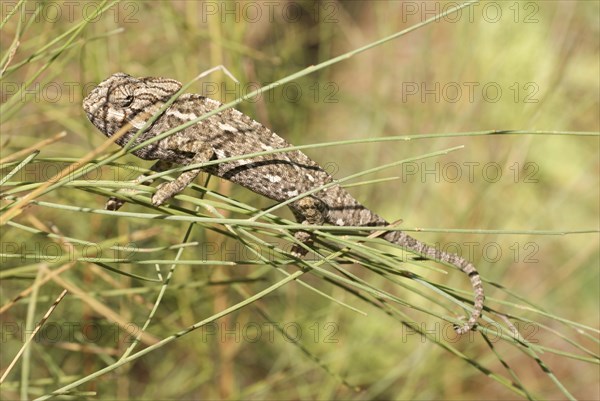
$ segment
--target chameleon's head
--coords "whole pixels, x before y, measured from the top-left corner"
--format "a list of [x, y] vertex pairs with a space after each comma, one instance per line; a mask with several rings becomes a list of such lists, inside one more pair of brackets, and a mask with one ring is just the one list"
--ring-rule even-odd
[[95, 87], [83, 101], [83, 107], [90, 121], [101, 131], [109, 137], [118, 132], [120, 128], [128, 122], [131, 124], [133, 133], [143, 126], [145, 122], [155, 114], [166, 101], [182, 87], [181, 83], [175, 80], [164, 78], [144, 77], [136, 78], [124, 73], [115, 73]]

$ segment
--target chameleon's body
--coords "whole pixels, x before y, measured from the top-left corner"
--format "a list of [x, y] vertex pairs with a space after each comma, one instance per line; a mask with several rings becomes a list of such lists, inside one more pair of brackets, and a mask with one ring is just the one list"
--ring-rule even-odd
[[[202, 164], [210, 161], [292, 146], [263, 125], [234, 109], [228, 109], [132, 153], [146, 160], [159, 160], [152, 169], [162, 171], [176, 165]], [[121, 146], [127, 144], [135, 133], [182, 87], [180, 82], [165, 78], [135, 78], [123, 73], [117, 73], [103, 81], [84, 99], [83, 106], [91, 122], [109, 138], [129, 122], [131, 127], [127, 133], [116, 141]], [[317, 164], [300, 151], [295, 150], [214, 164], [203, 169], [211, 174], [229, 180], [276, 201], [284, 201], [333, 182], [333, 178]], [[333, 185], [294, 201], [289, 205], [298, 221], [307, 224], [329, 224], [341, 226], [387, 226], [386, 221], [362, 205], [339, 185]], [[456, 331], [461, 334], [473, 328], [483, 309], [484, 295], [481, 279], [473, 265], [457, 255], [445, 253], [414, 239], [401, 231], [390, 231], [382, 235], [384, 239], [430, 259], [452, 264], [469, 275], [475, 294], [474, 310], [468, 321]], [[220, 102], [195, 94], [183, 94], [144, 132], [136, 138], [135, 145], [199, 117], [221, 106]], [[159, 205], [184, 189], [199, 174], [201, 168], [182, 173], [175, 181], [161, 185], [152, 198], [153, 204]], [[112, 199], [107, 206], [113, 209], [120, 207], [121, 201]], [[310, 237], [305, 231], [296, 236], [303, 241], [309, 241]]]

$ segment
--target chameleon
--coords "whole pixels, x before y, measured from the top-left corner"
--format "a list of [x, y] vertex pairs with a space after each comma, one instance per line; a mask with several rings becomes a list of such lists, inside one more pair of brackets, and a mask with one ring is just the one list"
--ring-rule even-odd
[[[279, 202], [297, 198], [288, 204], [296, 220], [303, 225], [370, 226], [388, 226], [388, 222], [364, 206], [341, 186], [336, 184], [332, 176], [299, 149], [244, 158], [243, 155], [291, 147], [288, 142], [265, 126], [234, 108], [229, 108], [171, 135], [135, 150], [133, 154], [142, 159], [158, 161], [150, 168], [156, 172], [165, 171], [179, 165], [201, 165], [199, 168], [182, 172], [175, 180], [160, 184], [151, 199], [152, 205], [159, 206], [187, 187], [201, 171], [229, 180], [263, 196]], [[135, 138], [135, 134], [183, 87], [179, 81], [162, 77], [133, 77], [119, 71], [97, 85], [83, 100], [83, 108], [88, 118], [95, 127], [108, 137], [126, 130], [128, 131], [114, 142], [123, 147], [133, 139], [133, 145], [138, 145], [158, 135], [204, 115], [223, 105], [219, 102], [199, 94], [185, 93], [176, 98], [149, 127]], [[474, 294], [473, 310], [467, 320], [454, 327], [457, 334], [464, 334], [474, 329], [483, 309], [485, 296], [481, 278], [473, 264], [458, 255], [444, 252], [415, 239], [404, 232], [395, 230], [382, 233], [382, 238], [424, 258], [455, 266], [469, 277]], [[310, 244], [313, 236], [307, 231], [299, 230], [294, 235], [301, 243]], [[106, 209], [117, 210], [125, 202], [113, 196], [107, 203]], [[205, 163], [237, 156], [242, 157], [202, 167]], [[308, 252], [300, 246], [295, 251], [301, 255]], [[137, 180], [149, 185], [143, 174]], [[303, 197], [299, 195], [321, 188]]]

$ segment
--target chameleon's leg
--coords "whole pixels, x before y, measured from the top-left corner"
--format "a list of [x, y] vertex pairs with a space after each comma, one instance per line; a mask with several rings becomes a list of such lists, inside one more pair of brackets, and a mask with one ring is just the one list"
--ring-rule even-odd
[[[309, 195], [297, 201], [292, 203], [290, 207], [297, 221], [304, 225], [323, 225], [325, 222], [325, 215], [327, 207], [322, 201]], [[315, 237], [311, 231], [304, 230], [300, 230], [294, 233], [294, 236], [297, 240], [306, 245], [311, 246]], [[306, 249], [298, 244], [294, 244], [291, 251], [294, 256], [301, 257], [309, 253]]]
[[[192, 140], [188, 140], [184, 137], [175, 135], [166, 138], [160, 142], [159, 146], [164, 149], [175, 150], [179, 152], [185, 152], [193, 155], [188, 164], [202, 164], [211, 160], [214, 156], [214, 151], [211, 146], [203, 142]], [[198, 167], [197, 169], [189, 170], [182, 173], [173, 181], [167, 182], [162, 184], [158, 187], [156, 192], [152, 197], [152, 204], [158, 206], [182, 191], [196, 178], [201, 171]]]
[[[115, 211], [119, 209], [126, 201], [117, 197], [113, 196], [108, 199], [105, 205], [105, 210], [111, 210]], [[162, 160], [158, 160], [150, 169], [155, 172], [160, 172], [165, 171], [171, 169], [174, 165], [174, 163]], [[138, 184], [143, 183], [143, 185], [151, 185], [153, 181], [146, 178], [151, 174], [145, 173], [136, 178], [132, 183], [137, 185]], [[129, 196], [135, 195], [135, 194], [141, 191], [139, 191], [132, 189], [121, 189], [116, 192], [120, 194], [125, 194]]]

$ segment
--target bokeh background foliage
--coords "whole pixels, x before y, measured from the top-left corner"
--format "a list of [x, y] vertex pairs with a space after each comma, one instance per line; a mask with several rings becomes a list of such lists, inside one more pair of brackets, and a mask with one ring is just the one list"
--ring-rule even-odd
[[[350, 399], [478, 399], [563, 398], [598, 399], [598, 238], [599, 100], [599, 3], [594, 1], [483, 1], [398, 38], [282, 86], [237, 107], [295, 144], [414, 135], [423, 139], [314, 148], [306, 151], [338, 178], [397, 160], [415, 160], [361, 179], [378, 181], [349, 188], [361, 201], [390, 220], [403, 219], [404, 228], [430, 227], [413, 235], [473, 259], [487, 283], [489, 315], [484, 332], [457, 339], [445, 318], [456, 318], [461, 311], [433, 288], [469, 289], [458, 271], [422, 269], [430, 263], [400, 265], [439, 286], [431, 288], [400, 276], [392, 280], [363, 255], [363, 264], [343, 264], [344, 271], [401, 300], [404, 306], [347, 285], [345, 289], [317, 271], [302, 275], [305, 286], [293, 281], [242, 308], [77, 387], [77, 397], [108, 399]], [[19, 150], [35, 147], [41, 152], [5, 181], [3, 208], [99, 146], [105, 140], [87, 120], [80, 106], [85, 92], [117, 70], [136, 76], [168, 76], [186, 83], [207, 68], [223, 64], [240, 81], [239, 85], [218, 72], [194, 84], [193, 89], [225, 102], [301, 70], [425, 21], [457, 3], [429, 1], [271, 2], [161, 1], [84, 2], [2, 1], [1, 141], [4, 177], [32, 153], [16, 154]], [[278, 253], [266, 254], [267, 246], [247, 247], [221, 223], [196, 226], [186, 238], [189, 222], [149, 218], [159, 211], [128, 203], [123, 210], [137, 215], [101, 213], [110, 181], [131, 179], [150, 164], [127, 154], [112, 164], [44, 194], [1, 230], [2, 374], [36, 325], [64, 287], [69, 291], [0, 387], [3, 399], [35, 398], [112, 366], [124, 355], [140, 351], [261, 291], [299, 269]], [[243, 204], [265, 209], [273, 203], [213, 177], [207, 187], [228, 198], [172, 201], [187, 217], [200, 204], [200, 215], [249, 218]], [[132, 275], [164, 280], [179, 249], [187, 263], [178, 264], [167, 287]], [[497, 129], [525, 131], [521, 134], [465, 137], [463, 133]], [[136, 336], [155, 305], [156, 310], [139, 344], [129, 352], [132, 331]], [[522, 340], [501, 339], [493, 329], [518, 328]], [[136, 259], [128, 264], [85, 259], [95, 256]], [[458, 146], [464, 149], [419, 160], [420, 156]], [[275, 262], [277, 266], [256, 258], [250, 247]], [[38, 144], [64, 131], [66, 135], [49, 144]], [[283, 238], [266, 237], [280, 246], [290, 245]], [[391, 250], [373, 246], [373, 258]], [[113, 145], [93, 159], [98, 160], [117, 149]], [[160, 277], [151, 262], [159, 260]], [[287, 210], [276, 213], [290, 219]], [[571, 132], [553, 136], [549, 131]], [[186, 191], [197, 198], [202, 192]]]

